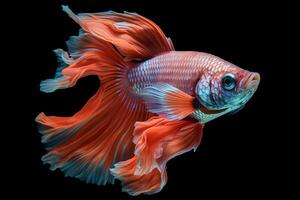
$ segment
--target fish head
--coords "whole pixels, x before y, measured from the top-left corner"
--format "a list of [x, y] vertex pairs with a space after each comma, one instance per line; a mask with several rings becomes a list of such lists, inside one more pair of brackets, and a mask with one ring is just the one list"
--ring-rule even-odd
[[211, 67], [207, 69], [202, 75], [197, 83], [195, 92], [196, 94], [196, 98], [207, 113], [214, 113], [215, 118], [228, 113], [234, 113], [240, 110], [249, 100], [253, 95], [257, 89], [260, 82], [260, 77], [259, 73], [247, 71], [227, 62], [219, 62], [219, 66]]

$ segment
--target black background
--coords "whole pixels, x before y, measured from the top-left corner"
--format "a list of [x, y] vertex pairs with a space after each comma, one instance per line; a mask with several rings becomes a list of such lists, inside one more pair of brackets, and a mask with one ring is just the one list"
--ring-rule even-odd
[[136, 199], [164, 199], [176, 197], [189, 199], [194, 198], [204, 199], [216, 197], [223, 198], [269, 197], [290, 194], [285, 190], [290, 188], [285, 180], [289, 175], [284, 167], [287, 163], [283, 150], [288, 133], [278, 112], [282, 105], [277, 102], [282, 91], [281, 84], [275, 84], [282, 75], [283, 62], [279, 59], [291, 50], [284, 46], [289, 40], [289, 24], [293, 18], [293, 13], [286, 5], [273, 3], [252, 2], [244, 3], [233, 2], [229, 3], [194, 1], [150, 1], [82, 0], [80, 1], [44, 1], [18, 4], [15, 18], [10, 18], [14, 27], [18, 46], [17, 56], [12, 59], [11, 64], [23, 60], [17, 67], [16, 75], [21, 77], [16, 84], [20, 91], [10, 90], [20, 109], [17, 122], [13, 124], [12, 134], [17, 144], [13, 149], [9, 143], [7, 148], [12, 154], [11, 159], [16, 163], [8, 166], [14, 173], [6, 172], [9, 177], [10, 194], [20, 194], [25, 196], [43, 198], [52, 196], [73, 198], [80, 197], [87, 199], [135, 199], [123, 192], [118, 181], [115, 185], [99, 186], [87, 184], [73, 178], [67, 178], [59, 171], [52, 172], [40, 162], [40, 157], [46, 152], [40, 142], [40, 136], [36, 129], [34, 118], [42, 111], [49, 115], [67, 116], [77, 112], [99, 87], [99, 81], [93, 76], [81, 79], [75, 87], [50, 94], [44, 94], [39, 91], [39, 84], [41, 80], [53, 77], [57, 66], [55, 55], [51, 53], [53, 49], [66, 47], [64, 42], [72, 35], [77, 35], [79, 26], [61, 11], [61, 5], [69, 5], [74, 12], [99, 12], [108, 10], [136, 12], [152, 20], [160, 26], [167, 36], [171, 37], [176, 50], [188, 50], [208, 52], [225, 59], [247, 70], [260, 72], [261, 76], [261, 83], [256, 93], [243, 110], [232, 116], [221, 117], [205, 125], [203, 140], [196, 152], [190, 152], [175, 158], [168, 163], [168, 183], [160, 193], [153, 195], [139, 195]]

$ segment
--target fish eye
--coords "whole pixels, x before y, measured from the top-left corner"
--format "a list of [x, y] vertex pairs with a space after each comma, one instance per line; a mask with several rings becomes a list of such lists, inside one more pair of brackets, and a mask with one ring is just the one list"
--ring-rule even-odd
[[236, 86], [236, 80], [234, 75], [232, 74], [225, 74], [222, 80], [222, 88], [226, 90], [231, 90], [235, 88]]

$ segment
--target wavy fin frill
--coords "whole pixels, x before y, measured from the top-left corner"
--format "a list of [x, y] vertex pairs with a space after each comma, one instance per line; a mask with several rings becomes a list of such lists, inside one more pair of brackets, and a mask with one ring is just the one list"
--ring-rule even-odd
[[67, 6], [62, 7], [82, 28], [78, 36], [73, 36], [67, 41], [68, 53], [60, 49], [54, 50], [58, 58], [59, 67], [54, 78], [42, 81], [40, 87], [42, 92], [49, 92], [74, 86], [80, 78], [90, 75], [97, 75], [101, 81], [101, 86], [95, 95], [85, 104], [81, 110], [74, 115], [69, 117], [47, 116], [41, 112], [36, 118], [39, 131], [42, 135], [42, 141], [49, 152], [42, 157], [43, 162], [49, 164], [52, 170], [59, 169], [69, 176], [75, 177], [87, 182], [101, 185], [114, 182], [114, 176], [111, 175], [109, 170], [115, 163], [129, 159], [134, 155], [134, 145], [132, 141], [135, 122], [147, 120], [151, 115], [146, 109], [141, 99], [138, 99], [129, 92], [127, 77], [127, 72], [130, 68], [135, 66], [136, 60], [142, 61], [163, 52], [173, 50], [171, 42], [153, 22], [134, 13], [127, 13], [123, 14], [111, 12], [92, 14], [83, 14], [75, 15]]
[[[121, 57], [111, 44], [95, 38], [88, 33], [83, 33], [77, 37], [72, 37], [68, 43], [70, 48], [77, 46], [79, 50], [73, 49], [70, 52], [72, 56], [72, 63], [61, 71], [61, 77], [42, 82], [41, 90], [47, 88], [48, 92], [58, 89], [73, 86], [79, 78], [87, 75], [96, 74], [101, 80], [101, 86], [97, 93], [88, 101], [80, 111], [73, 116], [69, 117], [46, 116], [44, 113], [39, 114], [36, 119], [39, 125], [39, 131], [42, 135], [42, 142], [45, 143], [48, 153], [42, 157], [43, 162], [50, 164], [50, 169], [54, 170], [59, 168], [68, 176], [76, 177], [89, 183], [101, 184], [113, 183], [114, 179], [109, 172], [109, 168], [116, 162], [129, 158], [131, 156], [134, 147], [131, 141], [132, 137], [133, 126], [136, 120], [144, 120], [148, 118], [148, 114], [143, 104], [128, 94], [125, 76], [127, 68]], [[65, 56], [66, 52], [58, 55]]]
[[153, 57], [161, 53], [174, 50], [174, 47], [171, 41], [171, 39], [166, 37], [161, 29], [152, 21], [136, 13], [125, 12], [123, 13], [119, 13], [112, 11], [91, 14], [87, 13], [82, 13], [75, 15], [67, 6], [63, 6], [63, 10], [87, 32], [91, 33], [94, 37], [105, 40], [116, 46], [116, 47], [125, 58], [126, 61], [140, 60], [145, 60]]
[[200, 124], [192, 120], [170, 121], [160, 117], [155, 116], [144, 122], [136, 122], [134, 133], [134, 138], [133, 140], [136, 145], [135, 150], [135, 156], [128, 160], [115, 164], [113, 169], [110, 170], [114, 176], [122, 181], [123, 186], [123, 190], [133, 195], [137, 195], [142, 193], [151, 194], [159, 192], [167, 182], [166, 163], [170, 159], [193, 149], [196, 149], [200, 143], [202, 136], [202, 131], [203, 125]]

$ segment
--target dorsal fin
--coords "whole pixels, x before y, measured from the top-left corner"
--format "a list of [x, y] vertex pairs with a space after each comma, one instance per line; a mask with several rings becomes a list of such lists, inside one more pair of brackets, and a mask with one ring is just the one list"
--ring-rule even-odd
[[70, 10], [68, 6], [63, 6], [63, 10], [87, 32], [88, 32], [94, 36], [111, 43], [116, 47], [125, 58], [126, 61], [131, 61], [135, 60], [142, 61], [153, 57], [161, 53], [174, 50], [174, 47], [171, 41], [171, 39], [166, 37], [161, 29], [152, 21], [136, 13], [125, 12], [123, 13], [119, 13], [111, 11], [96, 13], [81, 13], [76, 15]]

